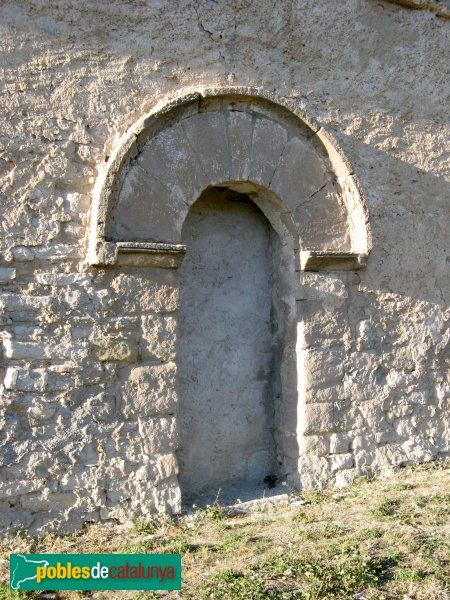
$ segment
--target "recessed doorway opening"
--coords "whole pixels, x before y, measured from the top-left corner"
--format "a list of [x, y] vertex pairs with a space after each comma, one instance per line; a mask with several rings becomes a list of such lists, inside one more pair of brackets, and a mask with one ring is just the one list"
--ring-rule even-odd
[[210, 502], [217, 497], [222, 502], [271, 494], [270, 489], [285, 476], [286, 468], [280, 437], [286, 435], [286, 425], [281, 423], [283, 410], [281, 376], [282, 362], [286, 360], [286, 305], [282, 297], [284, 292], [280, 275], [281, 245], [277, 234], [264, 214], [250, 196], [225, 187], [210, 187], [191, 208], [183, 228], [183, 242], [188, 249], [180, 270], [179, 363], [180, 404], [179, 419], [181, 446], [179, 453], [180, 473], [179, 477], [184, 503]]

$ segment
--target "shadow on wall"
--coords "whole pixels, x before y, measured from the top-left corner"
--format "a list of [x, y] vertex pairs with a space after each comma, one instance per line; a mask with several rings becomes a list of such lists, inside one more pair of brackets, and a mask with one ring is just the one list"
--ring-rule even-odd
[[[339, 135], [346, 140], [345, 147], [352, 147], [352, 154], [359, 157], [357, 174], [364, 190], [370, 214], [373, 247], [366, 270], [361, 272], [361, 289], [383, 294], [392, 293], [443, 306], [447, 305], [450, 292], [450, 280], [448, 273], [450, 258], [448, 247], [450, 182], [404, 161], [350, 136]], [[384, 174], [383, 178], [378, 177], [380, 173]]]

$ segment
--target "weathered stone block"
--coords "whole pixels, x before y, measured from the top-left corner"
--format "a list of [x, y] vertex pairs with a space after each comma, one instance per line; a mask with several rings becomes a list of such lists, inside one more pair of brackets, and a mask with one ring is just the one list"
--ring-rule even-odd
[[114, 275], [111, 282], [112, 289], [115, 291], [117, 300], [117, 309], [129, 314], [141, 313], [146, 311], [165, 312], [173, 312], [178, 308], [179, 296], [178, 289], [174, 275], [166, 270], [163, 274], [160, 269], [148, 269], [142, 268], [135, 272], [131, 271], [124, 272]]
[[9, 390], [42, 392], [46, 389], [48, 377], [46, 371], [42, 369], [25, 369], [12, 367], [8, 367], [6, 371], [4, 382], [5, 389]]
[[[210, 179], [204, 172], [189, 143], [182, 125], [178, 124], [163, 131], [148, 141], [143, 151], [139, 156], [137, 161], [144, 169], [148, 173], [163, 184], [167, 189], [172, 190], [180, 202], [185, 202], [188, 206], [198, 198], [203, 190], [211, 183]], [[165, 209], [164, 205], [159, 204], [161, 211]]]
[[111, 238], [120, 241], [154, 241], [180, 243], [181, 227], [188, 210], [187, 198], [182, 197], [178, 191], [160, 181], [144, 170], [140, 163], [136, 163], [130, 169], [120, 193], [119, 198], [114, 210], [114, 220], [111, 226]]
[[15, 279], [16, 277], [16, 269], [12, 268], [0, 268], [0, 283], [7, 283]]
[[142, 418], [154, 415], [174, 413], [177, 408], [176, 366], [173, 362], [166, 364], [150, 364], [122, 369], [118, 375], [121, 382], [120, 395], [121, 410], [126, 418], [138, 417]]
[[71, 349], [68, 345], [49, 346], [43, 343], [21, 342], [6, 339], [3, 343], [5, 350], [5, 356], [10, 359], [33, 360], [45, 360], [43, 359], [58, 360], [69, 358], [71, 353]]
[[120, 361], [132, 363], [136, 362], [138, 354], [137, 343], [133, 340], [129, 340], [110, 335], [105, 335], [101, 337], [95, 337], [90, 340], [94, 348], [94, 354], [97, 359], [101, 361]]
[[323, 159], [313, 150], [306, 140], [294, 137], [288, 141], [278, 166], [271, 182], [270, 187], [281, 199], [290, 210], [295, 210], [304, 202], [310, 200], [312, 195], [317, 192], [329, 181], [330, 177]]
[[251, 157], [251, 163], [249, 171], [249, 179], [261, 185], [265, 186], [269, 185], [282, 158], [283, 151], [287, 143], [288, 135], [286, 128], [268, 119], [257, 119], [254, 125]]
[[359, 473], [358, 469], [354, 468], [344, 469], [337, 472], [335, 482], [335, 487], [339, 488], [343, 488], [347, 486], [352, 484], [360, 473]]
[[330, 441], [328, 435], [306, 435], [302, 437], [300, 448], [301, 453], [307, 455], [313, 455], [321, 457], [329, 455], [330, 449]]
[[231, 168], [230, 179], [239, 181], [248, 179], [250, 166], [253, 124], [253, 120], [252, 115], [246, 112], [236, 111], [232, 111], [228, 113], [228, 134], [230, 146], [231, 160]]
[[299, 299], [306, 300], [324, 301], [331, 306], [342, 306], [348, 297], [348, 292], [346, 284], [347, 274], [327, 273], [318, 273], [300, 272]]
[[351, 440], [348, 435], [349, 434], [343, 433], [335, 433], [331, 435], [330, 442], [330, 454], [343, 454], [347, 453], [350, 448], [351, 444]]
[[310, 350], [303, 353], [304, 362], [305, 382], [308, 389], [313, 390], [323, 386], [329, 386], [342, 380], [344, 373], [344, 366], [345, 354], [342, 348], [338, 350]]
[[58, 510], [65, 510], [75, 505], [77, 500], [77, 495], [73, 492], [49, 493], [45, 489], [43, 492], [35, 493], [31, 493], [21, 497], [20, 502], [23, 509], [27, 509], [34, 512], [51, 510], [53, 506], [58, 506]]
[[329, 459], [330, 463], [330, 467], [332, 472], [344, 469], [351, 469], [354, 465], [354, 459], [353, 454], [349, 453], [344, 454], [340, 454], [332, 456]]
[[0, 482], [0, 500], [6, 499], [42, 490], [45, 486], [45, 480], [36, 479], [34, 480], [24, 480], [20, 481]]
[[326, 487], [331, 475], [328, 459], [324, 457], [318, 457], [309, 456], [305, 457], [300, 457], [298, 464], [298, 469], [300, 477], [300, 483], [302, 488], [307, 489], [315, 488], [316, 489], [323, 489]]
[[38, 311], [50, 307], [52, 303], [52, 298], [48, 296], [41, 297], [37, 296], [28, 296], [9, 293], [5, 293], [0, 296], [0, 306], [4, 305], [4, 310], [12, 312], [13, 311]]
[[52, 245], [39, 247], [37, 246], [33, 248], [34, 255], [37, 259], [44, 260], [52, 260], [77, 259], [83, 258], [83, 249], [79, 246], [68, 244], [56, 244]]
[[157, 468], [161, 479], [165, 479], [177, 476], [179, 471], [178, 462], [176, 456], [172, 453], [157, 457]]
[[228, 145], [228, 140], [226, 128], [225, 115], [223, 112], [204, 112], [192, 116], [182, 121], [182, 125], [189, 143], [200, 163], [204, 173], [208, 175], [210, 183], [219, 183], [229, 180], [230, 176], [230, 149]]
[[174, 317], [166, 316], [168, 317], [152, 315], [152, 316], [142, 316], [142, 336], [139, 345], [140, 353], [143, 360], [151, 360], [172, 361], [175, 359], [177, 351], [176, 328], [176, 321]]
[[333, 431], [334, 427], [335, 427], [333, 415], [333, 403], [312, 403], [305, 406], [305, 418], [304, 431], [305, 435], [315, 434], [316, 433]]
[[19, 262], [32, 261], [35, 257], [33, 252], [32, 249], [25, 247], [16, 247], [12, 249], [12, 254], [15, 260]]
[[167, 454], [173, 452], [178, 449], [180, 440], [177, 422], [175, 417], [170, 416], [168, 417], [138, 418], [138, 423], [139, 431], [149, 456], [153, 456], [157, 454]]
[[173, 479], [171, 480], [166, 480], [160, 485], [156, 487], [153, 494], [156, 511], [162, 514], [164, 513], [169, 514], [178, 514], [181, 510], [181, 491], [177, 479]]

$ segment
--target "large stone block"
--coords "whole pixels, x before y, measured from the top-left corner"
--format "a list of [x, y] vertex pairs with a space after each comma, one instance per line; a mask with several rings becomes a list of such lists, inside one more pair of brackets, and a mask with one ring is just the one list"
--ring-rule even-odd
[[316, 489], [324, 489], [327, 485], [330, 479], [331, 474], [328, 459], [325, 457], [306, 456], [299, 459], [298, 466], [301, 487], [307, 489], [315, 488]]
[[288, 133], [286, 128], [268, 119], [257, 119], [254, 125], [251, 155], [251, 163], [249, 171], [249, 179], [254, 182], [267, 187], [270, 183], [279, 164], [288, 138]]
[[181, 491], [177, 479], [174, 478], [170, 480], [166, 480], [158, 486], [155, 489], [153, 494], [155, 507], [160, 514], [178, 514], [181, 510]]
[[295, 211], [301, 204], [310, 199], [313, 194], [318, 192], [330, 179], [326, 164], [322, 158], [317, 154], [308, 141], [297, 137], [292, 137], [287, 143], [278, 166], [269, 187], [280, 197], [290, 211]]
[[134, 271], [129, 270], [121, 273], [116, 273], [112, 276], [111, 285], [116, 294], [116, 302], [117, 310], [121, 310], [124, 314], [139, 314], [143, 312], [174, 312], [178, 307], [179, 295], [174, 274], [166, 270], [163, 272], [159, 269], [141, 268]]
[[150, 241], [180, 243], [181, 228], [188, 209], [187, 199], [174, 189], [145, 171], [139, 163], [135, 163], [130, 169], [122, 187], [114, 212], [113, 220], [110, 233], [113, 239], [120, 241]]
[[344, 469], [351, 469], [354, 465], [354, 459], [353, 454], [349, 453], [344, 454], [339, 454], [329, 457], [331, 471], [333, 472], [338, 471]]
[[15, 279], [16, 277], [16, 269], [12, 268], [0, 268], [0, 283], [7, 283]]
[[327, 456], [330, 451], [330, 440], [328, 435], [303, 435], [301, 441], [300, 448], [301, 454], [318, 456], [320, 457]]
[[154, 456], [158, 454], [166, 454], [171, 453], [179, 448], [180, 438], [176, 417], [174, 416], [167, 417], [139, 418], [138, 421], [139, 432], [146, 447], [147, 455]]
[[[144, 170], [160, 182], [177, 197], [180, 202], [190, 205], [199, 197], [201, 193], [211, 182], [210, 177], [203, 170], [187, 138], [182, 124], [177, 124], [168, 128], [149, 140], [137, 160]], [[161, 211], [165, 210], [164, 202], [159, 201]]]
[[182, 126], [193, 152], [198, 159], [203, 171], [207, 176], [210, 184], [219, 183], [230, 179], [230, 152], [226, 127], [225, 114], [222, 112], [206, 112], [196, 114], [182, 121]]
[[178, 462], [176, 456], [172, 453], [160, 456], [159, 456], [156, 463], [160, 478], [165, 479], [172, 477], [176, 477], [179, 471]]
[[333, 403], [312, 403], [305, 406], [304, 425], [304, 434], [307, 435], [325, 432], [331, 432], [335, 427], [333, 409]]
[[313, 391], [320, 387], [325, 387], [336, 384], [342, 380], [344, 373], [344, 367], [345, 353], [342, 348], [335, 350], [310, 350], [303, 355], [304, 364], [305, 382], [308, 389]]
[[121, 338], [118, 336], [108, 335], [92, 337], [91, 342], [93, 346], [95, 358], [101, 361], [120, 361], [132, 363], [136, 362], [138, 354], [137, 343], [133, 340]]
[[168, 316], [153, 315], [142, 317], [142, 336], [139, 343], [140, 353], [143, 360], [149, 360], [172, 361], [175, 359], [177, 352], [176, 327], [176, 318]]
[[231, 159], [231, 168], [230, 179], [238, 181], [243, 180], [247, 180], [249, 176], [251, 153], [253, 125], [253, 116], [247, 112], [235, 111], [228, 112], [228, 135], [230, 147]]
[[120, 392], [120, 405], [125, 418], [143, 418], [155, 415], [174, 413], [177, 408], [176, 366], [173, 362], [166, 364], [150, 364], [122, 369], [119, 374], [119, 379], [121, 383]]
[[5, 389], [10, 390], [43, 392], [46, 388], [48, 379], [47, 372], [43, 369], [26, 369], [13, 367], [9, 367], [6, 371], [4, 382]]
[[351, 440], [347, 433], [335, 433], [331, 435], [330, 442], [330, 454], [343, 454], [347, 453], [350, 448], [351, 444]]

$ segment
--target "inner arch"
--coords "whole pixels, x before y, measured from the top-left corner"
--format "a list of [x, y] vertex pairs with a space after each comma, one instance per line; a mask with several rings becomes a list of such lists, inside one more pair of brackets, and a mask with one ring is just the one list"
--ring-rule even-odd
[[275, 234], [265, 216], [247, 195], [223, 188], [209, 188], [190, 209], [182, 234], [188, 252], [180, 269], [179, 362], [180, 402], [179, 423], [181, 435], [180, 466], [180, 484], [185, 500], [198, 499], [199, 494], [208, 499], [219, 490], [228, 497], [244, 485], [261, 486], [277, 472], [275, 437], [275, 397], [277, 381], [274, 346], [275, 326], [274, 322], [272, 241]]

